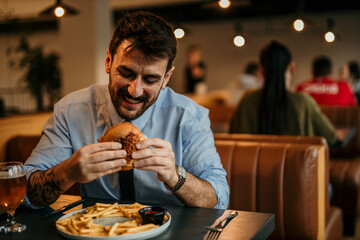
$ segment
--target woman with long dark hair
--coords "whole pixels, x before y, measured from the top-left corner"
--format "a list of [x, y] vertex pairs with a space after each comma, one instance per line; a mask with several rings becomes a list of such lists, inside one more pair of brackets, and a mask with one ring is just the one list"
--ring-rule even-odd
[[261, 69], [264, 79], [264, 86], [262, 89], [246, 93], [240, 103], [234, 115], [230, 125], [230, 133], [270, 134], [277, 135], [317, 136], [324, 136], [330, 145], [334, 143], [336, 139], [334, 128], [326, 116], [322, 114], [318, 106], [312, 98], [305, 93], [295, 92], [288, 90], [292, 76], [294, 72], [294, 64], [289, 49], [284, 45], [276, 41], [272, 41], [261, 51], [260, 58]]

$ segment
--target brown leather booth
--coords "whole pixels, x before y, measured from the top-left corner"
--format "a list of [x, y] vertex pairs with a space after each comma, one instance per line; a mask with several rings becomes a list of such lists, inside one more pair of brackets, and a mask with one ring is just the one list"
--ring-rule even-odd
[[[265, 142], [282, 143], [286, 145], [297, 144], [313, 145], [317, 146], [317, 149], [323, 149], [324, 153], [324, 173], [323, 180], [320, 179], [320, 181], [324, 181], [325, 185], [328, 186], [329, 180], [329, 150], [325, 139], [321, 137], [307, 137], [287, 136], [265, 135], [239, 134], [214, 134], [216, 142], [223, 141], [251, 142]], [[326, 239], [341, 239], [342, 231], [342, 214], [340, 209], [336, 207], [330, 205], [329, 195], [327, 186], [324, 189], [324, 200], [321, 202], [325, 209], [326, 220], [325, 221], [325, 233]], [[274, 158], [270, 154], [269, 159]], [[307, 178], [302, 176], [298, 176], [301, 178]], [[229, 166], [224, 165], [226, 169]], [[338, 225], [340, 227], [335, 227]]]
[[333, 125], [340, 127], [353, 127], [357, 128], [357, 134], [352, 139], [345, 147], [341, 148], [335, 148], [331, 149], [331, 158], [347, 158], [356, 157], [360, 155], [360, 107], [356, 106], [320, 106], [321, 111], [329, 118]]
[[347, 127], [352, 128], [356, 127], [356, 135], [351, 139], [347, 145], [342, 148], [330, 148], [330, 158], [331, 162], [330, 167], [331, 180], [334, 187], [334, 196], [332, 200], [332, 204], [339, 206], [343, 209], [344, 217], [344, 231], [346, 235], [355, 235], [356, 219], [360, 212], [360, 106], [320, 106], [321, 110], [335, 126]]
[[[24, 163], [28, 158], [30, 155], [32, 151], [36, 146], [39, 141], [41, 136], [39, 135], [18, 135], [13, 137], [7, 142], [6, 147], [5, 157], [5, 161], [19, 161]], [[76, 195], [80, 195], [80, 184], [76, 183], [69, 189], [65, 192], [65, 194]]]
[[328, 195], [325, 193], [329, 182], [325, 177], [325, 147], [320, 145], [290, 143], [277, 143], [253, 141], [216, 140], [215, 144], [225, 169], [228, 173], [227, 177], [230, 187], [230, 204], [229, 208], [233, 209], [275, 213], [276, 227], [270, 239], [342, 239], [342, 211], [336, 207], [330, 207]]

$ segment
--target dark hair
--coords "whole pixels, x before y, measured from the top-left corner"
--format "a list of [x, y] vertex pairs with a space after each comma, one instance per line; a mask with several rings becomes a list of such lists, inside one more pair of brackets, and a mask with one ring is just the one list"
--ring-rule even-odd
[[171, 26], [163, 19], [149, 12], [139, 11], [125, 14], [118, 22], [111, 41], [109, 45], [109, 49], [112, 59], [115, 54], [120, 44], [126, 39], [132, 41], [132, 44], [128, 47], [129, 51], [138, 50], [148, 59], [152, 61], [168, 57], [168, 64], [166, 72], [170, 70], [173, 64], [177, 51], [177, 42]]
[[314, 59], [312, 64], [313, 68], [313, 73], [314, 77], [319, 77], [326, 76], [331, 73], [332, 65], [332, 63], [329, 57], [325, 56], [319, 56]]
[[252, 74], [256, 74], [256, 73], [259, 69], [259, 67], [257, 63], [255, 62], [249, 62], [245, 67], [245, 73]]
[[348, 63], [350, 76], [355, 80], [356, 80], [360, 79], [360, 72], [358, 63], [355, 61], [351, 61]]
[[285, 82], [285, 72], [292, 59], [291, 54], [287, 47], [276, 41], [273, 41], [261, 51], [260, 58], [260, 63], [263, 67], [264, 73], [264, 86], [261, 92], [261, 97], [258, 112], [259, 119], [258, 121], [260, 134], [282, 134], [287, 126], [287, 94]]

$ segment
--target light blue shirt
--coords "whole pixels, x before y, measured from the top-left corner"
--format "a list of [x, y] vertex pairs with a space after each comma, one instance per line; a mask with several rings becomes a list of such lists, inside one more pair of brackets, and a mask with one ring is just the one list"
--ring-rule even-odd
[[[214, 138], [210, 126], [210, 122], [207, 109], [200, 106], [190, 99], [173, 91], [169, 87], [160, 91], [157, 101], [138, 118], [132, 121], [148, 138], [159, 138], [170, 142], [175, 155], [175, 163], [184, 167], [186, 171], [199, 178], [207, 180], [215, 189], [218, 201], [215, 208], [226, 209], [229, 201], [229, 188], [226, 178], [226, 172], [223, 167], [219, 156], [214, 145]], [[74, 92], [66, 96], [55, 105], [53, 113], [45, 125], [42, 134], [41, 140], [25, 164], [25, 168], [28, 178], [33, 171], [48, 169], [70, 158], [75, 151], [86, 145], [97, 143], [99, 138], [111, 127], [123, 121], [118, 115], [112, 103], [107, 85], [93, 85], [88, 88]], [[134, 169], [134, 176], [136, 195], [136, 201], [143, 202], [166, 203], [183, 205], [173, 193], [165, 188], [164, 184], [159, 181], [155, 172]], [[97, 179], [89, 183], [81, 184], [81, 194], [88, 197], [112, 199], [121, 199], [117, 172]], [[25, 205], [32, 206], [26, 197]]]

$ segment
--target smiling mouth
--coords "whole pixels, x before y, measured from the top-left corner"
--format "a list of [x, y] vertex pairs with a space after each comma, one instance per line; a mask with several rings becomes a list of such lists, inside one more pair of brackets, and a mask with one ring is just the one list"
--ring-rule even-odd
[[129, 103], [132, 104], [137, 104], [143, 102], [141, 100], [137, 100], [133, 98], [124, 97], [124, 100]]

